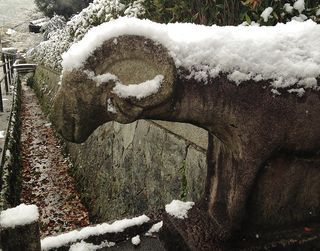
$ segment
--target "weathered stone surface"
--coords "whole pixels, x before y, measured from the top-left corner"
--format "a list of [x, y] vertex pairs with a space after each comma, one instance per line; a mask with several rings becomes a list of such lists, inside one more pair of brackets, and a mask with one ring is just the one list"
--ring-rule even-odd
[[207, 166], [206, 159], [203, 155], [199, 148], [193, 145], [190, 145], [187, 151], [187, 155], [185, 161], [185, 167], [186, 189], [186, 199], [192, 201], [198, 201], [199, 198], [203, 198], [205, 189], [206, 178], [207, 172]]
[[204, 149], [207, 149], [208, 143], [208, 132], [205, 130], [201, 128], [195, 126], [191, 124], [181, 123], [174, 123], [166, 121], [153, 120], [153, 122], [168, 130], [177, 135], [187, 140]]
[[33, 86], [32, 86], [37, 94], [38, 97], [41, 102], [43, 108], [47, 114], [50, 110], [53, 103], [53, 100], [57, 92], [60, 87], [58, 84], [60, 80], [60, 73], [57, 72], [44, 66], [40, 66], [42, 67], [37, 67], [36, 72], [34, 76]]
[[[269, 207], [270, 203], [278, 203], [283, 205], [297, 197], [301, 198], [297, 204], [302, 210], [309, 210], [310, 204], [302, 202], [304, 198], [315, 200], [311, 204], [318, 208], [320, 198], [316, 196], [308, 197], [308, 193], [317, 191], [318, 187], [304, 190], [300, 188], [299, 171], [290, 171], [295, 163], [284, 159], [290, 155], [304, 159], [302, 165], [310, 166], [310, 162], [319, 157], [320, 141], [320, 113], [318, 92], [308, 89], [302, 98], [289, 93], [275, 97], [271, 91], [267, 79], [258, 82], [247, 81], [238, 86], [230, 82], [225, 75], [218, 76], [205, 85], [200, 84], [196, 79], [185, 78], [186, 69], [179, 69], [177, 78], [170, 78], [165, 84], [172, 83], [167, 92], [160, 88], [158, 99], [156, 95], [143, 99], [115, 97], [112, 89], [115, 83], [109, 80], [101, 87], [96, 87], [93, 81], [87, 79], [82, 75], [83, 68], [64, 73], [64, 83], [56, 101], [53, 116], [56, 120], [56, 125], [65, 137], [76, 142], [83, 142], [97, 126], [112, 120], [124, 123], [128, 123], [142, 118], [192, 123], [208, 130], [210, 134], [207, 155], [207, 173], [205, 191], [202, 199], [203, 205], [201, 209], [210, 221], [210, 236], [225, 241], [231, 238], [237, 238], [239, 231], [243, 231], [250, 214], [249, 200], [263, 200], [261, 211], [266, 214], [259, 219], [271, 228], [276, 225], [278, 229], [288, 225], [278, 219], [268, 222], [268, 215], [277, 218], [276, 207]], [[187, 155], [188, 149], [178, 149], [172, 146], [170, 136], [160, 135], [150, 127], [140, 132], [138, 122], [132, 150], [135, 156], [146, 154], [146, 162], [141, 157], [137, 160], [137, 164], [148, 166], [148, 157], [151, 164], [162, 163], [163, 167], [160, 177], [170, 176], [170, 169], [166, 166], [177, 165], [176, 159], [171, 158], [170, 151], [178, 156]], [[292, 185], [287, 191], [280, 181], [278, 189], [283, 189], [285, 196], [278, 200], [273, 198], [278, 194], [268, 186], [259, 186], [263, 181], [260, 176], [267, 160], [277, 167], [276, 161], [280, 153], [285, 153], [281, 159], [286, 174], [293, 173]], [[97, 66], [104, 65], [104, 57], [99, 57], [99, 53], [110, 54], [110, 58], [124, 61], [123, 67], [128, 67], [126, 59], [122, 57], [126, 47], [122, 47], [122, 51], [113, 50], [110, 40], [98, 49], [85, 65], [85, 69], [89, 69], [92, 65], [96, 65], [98, 74], [106, 73]], [[129, 138], [127, 152], [117, 144], [116, 150], [123, 153], [122, 158], [125, 168], [120, 173], [123, 179], [131, 177], [135, 184], [144, 184], [140, 174], [135, 181], [135, 176], [125, 165], [131, 166], [134, 161], [132, 157]], [[136, 151], [135, 139], [144, 138], [149, 133], [161, 146], [154, 146], [140, 143], [145, 151], [141, 153]], [[146, 62], [154, 57], [150, 49], [150, 39], [144, 46], [144, 37], [131, 39], [136, 42], [141, 51], [148, 50]], [[298, 217], [291, 213], [285, 221], [293, 225], [308, 222], [310, 218], [305, 216], [300, 212]], [[118, 112], [115, 114], [107, 111], [105, 102], [108, 98], [113, 100]], [[196, 241], [198, 235], [193, 233], [186, 231], [188, 243], [198, 243], [199, 247], [206, 244]], [[183, 175], [182, 184], [182, 197], [187, 196], [188, 178]], [[189, 219], [201, 229], [201, 222], [196, 219]], [[310, 175], [301, 174], [309, 180], [305, 184], [311, 184], [312, 180]], [[165, 58], [166, 51], [161, 49], [160, 58]], [[137, 47], [127, 44], [127, 48], [137, 51]], [[179, 233], [185, 229], [179, 229], [182, 224], [175, 225]], [[183, 164], [182, 173], [186, 174], [186, 168]], [[257, 187], [260, 195], [254, 197]], [[143, 209], [144, 198], [139, 202]], [[149, 152], [155, 153], [154, 157], [149, 156]], [[94, 100], [92, 94], [99, 95]], [[176, 187], [179, 180], [174, 179]], [[169, 153], [160, 151], [169, 149]], [[129, 41], [126, 36], [122, 41]], [[140, 194], [130, 193], [135, 197]], [[307, 204], [307, 208], [299, 205]], [[280, 224], [273, 225], [277, 220]], [[121, 77], [124, 71], [119, 71]], [[197, 245], [192, 249], [197, 251]], [[83, 76], [86, 84], [82, 83]], [[119, 170], [124, 167], [118, 165]], [[69, 123], [73, 124], [70, 128]]]
[[[177, 123], [167, 122], [165, 128], [150, 121], [138, 120], [140, 121], [125, 125], [114, 122], [110, 122], [101, 126], [82, 144], [67, 143], [67, 150], [74, 164], [73, 173], [76, 179], [77, 185], [82, 197], [90, 211], [91, 215], [98, 221], [103, 221], [117, 218], [163, 207], [167, 203], [176, 198], [186, 198], [196, 200], [204, 193], [204, 179], [206, 171], [206, 166], [204, 145], [196, 146], [196, 137], [185, 139], [186, 133], [178, 133], [190, 129], [198, 130], [196, 135], [200, 135], [204, 130], [190, 125]], [[35, 77], [34, 86], [44, 106], [49, 112], [54, 97], [58, 89], [59, 73], [38, 65]]]
[[3, 251], [41, 251], [40, 238], [39, 222], [35, 222], [33, 223], [21, 226], [15, 226], [15, 228], [9, 228], [1, 229], [1, 247]]
[[[123, 216], [141, 213], [150, 210], [161, 208], [173, 199], [178, 198], [182, 199], [189, 197], [198, 200], [203, 193], [204, 185], [203, 179], [206, 170], [205, 155], [204, 151], [195, 147], [185, 140], [147, 121], [140, 120], [131, 124], [121, 125], [115, 122], [106, 124], [97, 129], [82, 145], [69, 143], [68, 148], [75, 165], [74, 172], [83, 196], [94, 218], [101, 220], [108, 220]], [[193, 163], [199, 163], [195, 167]], [[200, 180], [202, 184], [196, 182]]]
[[277, 229], [292, 226], [293, 222], [297, 225], [302, 224], [307, 225], [319, 222], [320, 208], [320, 173], [319, 171], [320, 161], [319, 157], [288, 155], [283, 153], [272, 159], [267, 161], [259, 176], [248, 204], [248, 210], [250, 213], [247, 217], [246, 227], [251, 228], [256, 232], [263, 232], [272, 231], [272, 229]]

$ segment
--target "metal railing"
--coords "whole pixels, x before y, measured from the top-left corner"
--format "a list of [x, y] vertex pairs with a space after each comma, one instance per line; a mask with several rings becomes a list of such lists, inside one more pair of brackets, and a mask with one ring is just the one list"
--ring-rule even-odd
[[2, 96], [3, 98], [2, 86], [3, 80], [6, 94], [9, 94], [9, 86], [15, 85], [14, 84], [14, 74], [15, 70], [18, 73], [23, 73], [34, 72], [36, 67], [36, 64], [24, 64], [26, 63], [21, 64], [17, 63], [16, 59], [17, 55], [15, 52], [3, 51], [2, 49], [2, 63], [0, 63], [0, 67], [2, 67], [4, 76], [0, 79], [0, 112], [4, 111]]
[[5, 53], [3, 53], [2, 56], [2, 63], [0, 63], [0, 67], [3, 67], [3, 72], [4, 76], [0, 79], [0, 112], [2, 112], [4, 111], [3, 104], [3, 100], [2, 95], [3, 97], [2, 88], [2, 83], [4, 80], [6, 94], [10, 93], [9, 92], [9, 85], [13, 84], [12, 83], [13, 77], [13, 68], [12, 66], [14, 62], [14, 58], [10, 55], [10, 57]]

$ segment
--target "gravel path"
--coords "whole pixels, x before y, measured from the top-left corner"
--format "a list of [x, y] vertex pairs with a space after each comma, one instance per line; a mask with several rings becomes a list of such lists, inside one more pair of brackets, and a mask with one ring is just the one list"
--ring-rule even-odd
[[22, 186], [21, 203], [35, 204], [39, 207], [40, 213], [40, 228], [42, 237], [72, 230], [76, 228], [85, 226], [89, 224], [88, 215], [87, 211], [80, 201], [78, 193], [76, 192], [73, 179], [68, 175], [68, 159], [64, 158], [61, 152], [61, 147], [58, 140], [55, 136], [50, 124], [46, 119], [40, 108], [38, 101], [33, 91], [23, 83], [22, 105], [21, 120], [22, 120], [21, 131], [21, 152], [23, 169], [22, 172]]

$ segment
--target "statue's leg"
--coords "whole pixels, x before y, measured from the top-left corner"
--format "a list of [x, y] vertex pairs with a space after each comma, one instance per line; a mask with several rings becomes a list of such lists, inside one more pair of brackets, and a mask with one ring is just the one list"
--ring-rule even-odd
[[238, 151], [235, 148], [231, 149], [227, 146], [217, 139], [212, 142], [212, 135], [209, 140], [214, 144], [209, 144], [208, 151], [208, 163], [207, 180], [204, 203], [197, 203], [188, 213], [188, 218], [182, 220], [165, 214], [164, 219], [164, 225], [162, 233], [162, 238], [166, 244], [167, 250], [195, 250], [199, 251], [216, 250], [225, 250], [230, 243], [225, 241], [235, 236], [233, 234], [241, 225], [245, 212], [247, 199], [258, 172], [259, 164], [247, 161], [242, 151]]
[[205, 196], [205, 200], [207, 205], [207, 209], [209, 214], [217, 226], [216, 231], [216, 237], [221, 240], [225, 240], [231, 237], [234, 232], [240, 228], [245, 214], [247, 200], [258, 173], [261, 161], [258, 157], [252, 158], [247, 155], [249, 151], [242, 149], [231, 148], [226, 145], [217, 139], [212, 139], [211, 144], [209, 144], [208, 153], [208, 173]]

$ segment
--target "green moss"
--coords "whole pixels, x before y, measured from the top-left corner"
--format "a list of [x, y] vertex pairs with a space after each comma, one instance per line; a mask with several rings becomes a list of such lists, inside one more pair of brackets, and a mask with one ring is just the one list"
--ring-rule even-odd
[[182, 200], [186, 200], [187, 194], [187, 183], [186, 168], [186, 164], [185, 159], [182, 163], [182, 165], [180, 169], [179, 168], [179, 172], [181, 176], [181, 188], [180, 199]]

